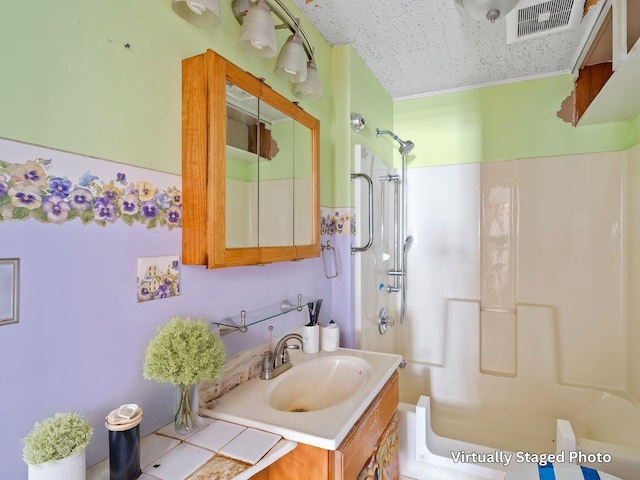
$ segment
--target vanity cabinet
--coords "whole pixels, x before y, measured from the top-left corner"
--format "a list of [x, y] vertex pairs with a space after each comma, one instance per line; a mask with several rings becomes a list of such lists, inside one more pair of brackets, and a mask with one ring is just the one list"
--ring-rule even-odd
[[260, 264], [320, 256], [319, 160], [319, 121], [297, 105], [275, 91], [262, 80], [241, 69], [213, 51], [182, 60], [182, 110], [183, 248], [182, 263], [192, 265], [205, 265], [210, 268]]
[[[252, 478], [254, 480], [366, 480], [377, 478], [381, 480], [395, 480], [399, 479], [398, 458], [398, 428], [397, 411], [399, 400], [398, 375], [395, 371], [355, 424], [336, 450], [327, 450], [299, 443], [294, 450]], [[380, 476], [375, 477], [376, 467]]]

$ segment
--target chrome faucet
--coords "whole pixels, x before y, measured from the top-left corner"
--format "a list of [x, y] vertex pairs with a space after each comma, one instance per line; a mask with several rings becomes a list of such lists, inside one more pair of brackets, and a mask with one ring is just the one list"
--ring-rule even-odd
[[260, 378], [264, 380], [272, 379], [290, 368], [291, 364], [289, 360], [289, 355], [287, 349], [292, 348], [301, 348], [295, 345], [288, 345], [288, 340], [297, 340], [302, 347], [302, 335], [295, 333], [291, 333], [283, 336], [277, 343], [274, 352], [268, 351], [263, 354], [262, 367]]

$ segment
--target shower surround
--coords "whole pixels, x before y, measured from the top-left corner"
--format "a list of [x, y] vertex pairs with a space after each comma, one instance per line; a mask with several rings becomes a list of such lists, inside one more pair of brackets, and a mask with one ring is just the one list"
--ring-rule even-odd
[[[421, 395], [430, 395], [434, 429], [441, 435], [504, 449], [554, 451], [556, 418], [569, 419], [578, 437], [631, 447], [640, 458], [640, 408], [638, 392], [639, 364], [635, 347], [640, 327], [638, 302], [632, 292], [638, 289], [638, 255], [640, 147], [629, 151], [407, 169], [407, 232], [415, 239], [407, 260], [407, 310], [404, 325], [395, 325], [382, 337], [377, 330], [377, 313], [383, 305], [397, 318], [399, 299], [373, 287], [383, 282], [383, 256], [374, 249], [355, 262], [361, 273], [356, 275], [362, 303], [355, 306], [360, 348], [401, 353], [408, 364], [401, 372], [401, 401], [415, 405]], [[381, 159], [361, 148], [355, 152], [364, 171]]]

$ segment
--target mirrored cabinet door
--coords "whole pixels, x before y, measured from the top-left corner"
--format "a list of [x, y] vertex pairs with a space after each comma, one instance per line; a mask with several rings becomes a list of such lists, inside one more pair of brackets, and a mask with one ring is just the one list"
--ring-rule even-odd
[[232, 84], [227, 83], [226, 104], [226, 203], [225, 213], [226, 225], [226, 245], [230, 248], [255, 247], [259, 246], [258, 237], [259, 224], [258, 219], [259, 206], [258, 193], [259, 166], [261, 159], [257, 146], [259, 142], [259, 132], [262, 124], [259, 118], [259, 99], [255, 96]]
[[296, 121], [294, 135], [294, 144], [295, 146], [293, 168], [294, 188], [294, 210], [293, 214], [294, 228], [294, 245], [308, 245], [313, 243], [313, 233], [312, 216], [307, 213], [313, 210], [313, 195], [314, 191], [313, 182], [313, 172], [312, 167], [313, 163], [311, 158], [312, 150], [312, 133], [310, 128]]
[[204, 265], [214, 268], [292, 260], [320, 256], [319, 231], [319, 122], [297, 105], [276, 92], [262, 81], [212, 51], [183, 60], [183, 263]]
[[262, 118], [266, 117], [268, 111], [271, 115], [264, 121], [269, 127], [266, 131], [266, 135], [274, 155], [270, 160], [260, 164], [259, 171], [260, 178], [259, 187], [259, 245], [265, 247], [293, 246], [294, 187], [293, 179], [294, 143], [294, 120], [278, 111], [265, 108], [267, 104], [263, 103]]

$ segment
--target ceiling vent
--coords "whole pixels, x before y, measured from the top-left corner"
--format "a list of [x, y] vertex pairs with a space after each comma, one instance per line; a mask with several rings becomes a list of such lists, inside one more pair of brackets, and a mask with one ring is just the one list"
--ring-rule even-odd
[[506, 15], [507, 37], [507, 43], [512, 43], [572, 29], [578, 26], [582, 17], [585, 0], [551, 0], [547, 1], [533, 0], [521, 0], [512, 11]]

